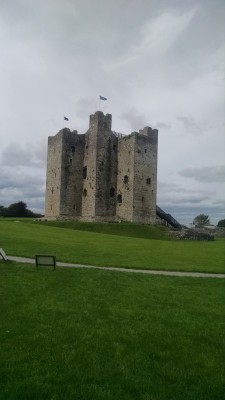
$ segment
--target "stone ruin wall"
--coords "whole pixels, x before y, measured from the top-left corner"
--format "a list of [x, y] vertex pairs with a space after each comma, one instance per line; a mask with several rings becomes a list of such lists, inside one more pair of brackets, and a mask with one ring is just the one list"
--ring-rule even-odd
[[135, 140], [135, 136], [131, 134], [131, 135], [118, 139], [118, 162], [117, 193], [117, 206], [116, 213], [119, 219], [122, 220], [133, 221], [133, 203], [134, 181], [134, 160]]
[[78, 135], [76, 131], [70, 132], [69, 129], [65, 130], [65, 128], [63, 133], [62, 148], [62, 162], [61, 185], [61, 215], [70, 215], [74, 217], [81, 215], [82, 203], [82, 193], [83, 185], [82, 172], [82, 168], [84, 157], [84, 149], [85, 135]]
[[156, 213], [157, 169], [157, 158], [158, 132], [147, 127], [138, 133], [134, 131], [131, 135], [120, 137], [111, 131], [111, 115], [97, 112], [90, 116], [90, 125], [86, 134], [78, 135], [76, 131], [72, 132], [66, 128], [53, 137], [49, 137], [48, 148], [48, 159], [46, 189], [46, 218], [74, 218], [84, 220], [101, 220], [109, 221], [124, 220], [145, 223], [155, 223]]
[[48, 148], [47, 167], [46, 190], [45, 215], [49, 217], [53, 217], [60, 214], [60, 204], [61, 182], [61, 175], [62, 153], [62, 132], [60, 132], [56, 135], [48, 138]]
[[158, 136], [158, 131], [150, 128], [146, 128], [142, 131], [135, 134], [136, 138], [135, 142], [134, 159], [134, 201], [133, 205], [134, 209], [134, 213], [133, 220], [145, 223], [149, 222], [154, 224], [156, 219], [156, 205], [157, 183], [157, 158]]

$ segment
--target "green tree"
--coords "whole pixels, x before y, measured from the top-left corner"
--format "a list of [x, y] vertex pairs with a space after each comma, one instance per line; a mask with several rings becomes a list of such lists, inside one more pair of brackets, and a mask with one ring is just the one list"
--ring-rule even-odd
[[209, 216], [208, 216], [204, 214], [199, 214], [201, 215], [196, 216], [193, 221], [193, 224], [196, 226], [203, 226], [209, 224], [210, 224], [210, 220]]
[[5, 206], [0, 205], [0, 216], [5, 216], [7, 209], [8, 208], [3, 207]]
[[7, 209], [6, 212], [6, 216], [9, 217], [26, 217], [27, 215], [27, 204], [21, 201], [20, 202], [11, 204]]
[[220, 227], [225, 227], [225, 219], [219, 221], [217, 226]]
[[[44, 216], [41, 214], [32, 212], [32, 211], [27, 208], [27, 204], [22, 201], [16, 203], [14, 203], [8, 206], [10, 207], [6, 208], [2, 207], [4, 206], [0, 206], [0, 216], [13, 217], [18, 217], [22, 218], [25, 217], [34, 218], [38, 218]], [[4, 213], [2, 215], [1, 213], [1, 207], [5, 208], [4, 209], [2, 212]]]

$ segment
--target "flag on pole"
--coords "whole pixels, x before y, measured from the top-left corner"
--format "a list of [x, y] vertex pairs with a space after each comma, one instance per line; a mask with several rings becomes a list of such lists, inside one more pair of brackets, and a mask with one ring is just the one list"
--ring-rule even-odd
[[69, 119], [68, 118], [64, 116], [64, 120], [69, 121]]
[[107, 98], [100, 95], [99, 98], [101, 100], [107, 101], [105, 100], [107, 100]]

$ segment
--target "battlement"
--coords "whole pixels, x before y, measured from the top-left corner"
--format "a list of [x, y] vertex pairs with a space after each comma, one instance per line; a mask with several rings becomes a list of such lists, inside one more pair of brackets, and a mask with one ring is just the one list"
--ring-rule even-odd
[[107, 130], [111, 130], [112, 120], [112, 115], [110, 114], [103, 115], [105, 114], [101, 111], [96, 111], [95, 114], [90, 115], [90, 117], [89, 128], [100, 127], [106, 128]]
[[158, 135], [158, 130], [156, 129], [151, 129], [153, 128], [146, 126], [148, 127], [145, 127], [141, 130], [139, 130], [139, 134], [145, 135], [146, 136], [157, 137]]

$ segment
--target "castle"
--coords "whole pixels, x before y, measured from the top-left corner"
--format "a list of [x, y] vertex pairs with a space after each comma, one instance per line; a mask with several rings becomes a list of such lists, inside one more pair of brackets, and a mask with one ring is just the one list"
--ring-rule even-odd
[[153, 225], [156, 221], [157, 170], [158, 130], [146, 127], [138, 132], [133, 132], [127, 136], [111, 131], [112, 116], [108, 114], [104, 115], [102, 111], [98, 111], [90, 117], [89, 128], [85, 134], [80, 134], [65, 127], [55, 135], [48, 138], [48, 150], [45, 217], [49, 219], [62, 218], [72, 218], [87, 221], [118, 221], [122, 220]]

